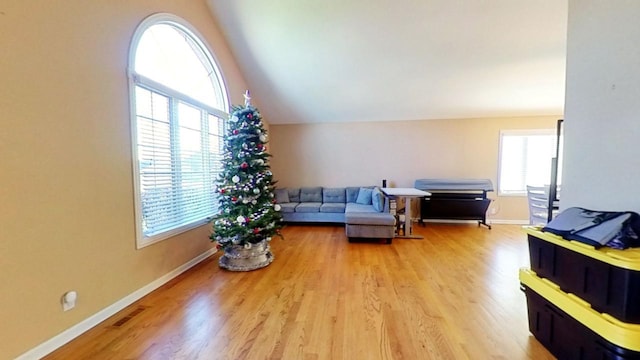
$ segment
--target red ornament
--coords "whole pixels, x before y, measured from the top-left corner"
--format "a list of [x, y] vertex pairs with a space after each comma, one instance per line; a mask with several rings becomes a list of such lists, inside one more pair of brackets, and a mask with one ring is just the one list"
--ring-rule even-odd
[[236, 197], [232, 197], [231, 199], [234, 203], [235, 201], [236, 203], [237, 199]]
[[248, 163], [244, 162], [239, 166], [243, 169], [247, 169], [248, 167]]
[[253, 117], [252, 113], [249, 113], [247, 116], [247, 118], [252, 119]]
[[238, 129], [234, 129], [233, 132], [234, 135], [236, 135], [240, 132], [239, 131]]
[[262, 148], [263, 150], [264, 145], [263, 144], [259, 144], [258, 143], [257, 148], [261, 150]]
[[254, 228], [253, 231], [254, 234], [258, 234], [260, 231], [260, 229], [258, 228]]
[[220, 189], [220, 193], [223, 194], [225, 193], [225, 189]]

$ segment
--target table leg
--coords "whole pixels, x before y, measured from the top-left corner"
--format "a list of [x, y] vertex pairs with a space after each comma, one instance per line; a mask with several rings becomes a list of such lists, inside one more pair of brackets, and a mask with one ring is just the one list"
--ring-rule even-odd
[[412, 234], [412, 225], [411, 202], [411, 198], [406, 196], [405, 201], [405, 226], [407, 234], [407, 235], [411, 236]]
[[396, 237], [400, 238], [423, 239], [423, 236], [415, 235], [412, 234], [413, 227], [412, 224], [411, 201], [411, 197], [405, 197], [405, 231], [404, 236], [398, 236]]

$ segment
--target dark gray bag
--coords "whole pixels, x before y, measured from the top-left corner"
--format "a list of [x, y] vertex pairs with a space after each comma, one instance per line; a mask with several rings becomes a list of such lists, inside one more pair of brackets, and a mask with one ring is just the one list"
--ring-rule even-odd
[[638, 235], [640, 227], [639, 214], [629, 211], [619, 212], [595, 211], [577, 207], [571, 207], [561, 212], [541, 230], [559, 235], [568, 240], [574, 240], [588, 244], [597, 248], [603, 246], [607, 246], [620, 249], [639, 246]]

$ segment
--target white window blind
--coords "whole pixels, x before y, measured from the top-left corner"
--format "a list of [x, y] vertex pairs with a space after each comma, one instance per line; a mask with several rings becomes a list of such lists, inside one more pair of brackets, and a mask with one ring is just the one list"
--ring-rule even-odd
[[218, 210], [214, 183], [222, 168], [221, 158], [227, 106], [226, 90], [211, 56], [201, 41], [174, 17], [165, 15], [152, 17], [146, 26], [140, 26], [130, 78], [132, 82], [134, 154], [136, 179], [136, 214], [138, 229], [138, 247], [144, 246], [205, 223]]
[[500, 152], [498, 186], [500, 195], [526, 195], [526, 185], [544, 185], [550, 183], [552, 158], [555, 156], [556, 138], [555, 130], [506, 130], [501, 132], [500, 141]]

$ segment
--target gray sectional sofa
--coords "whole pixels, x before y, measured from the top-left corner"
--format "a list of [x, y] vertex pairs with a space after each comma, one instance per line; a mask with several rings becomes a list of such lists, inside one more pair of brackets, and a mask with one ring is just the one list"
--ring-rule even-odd
[[387, 239], [387, 243], [391, 243], [395, 230], [395, 217], [389, 213], [389, 200], [378, 187], [350, 187], [328, 188], [319, 187], [283, 188], [275, 190], [276, 203], [280, 205], [280, 209], [284, 222], [293, 223], [344, 223], [346, 234], [349, 239], [356, 238], [378, 238]]

